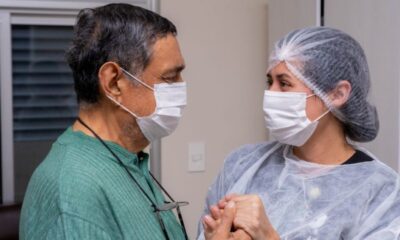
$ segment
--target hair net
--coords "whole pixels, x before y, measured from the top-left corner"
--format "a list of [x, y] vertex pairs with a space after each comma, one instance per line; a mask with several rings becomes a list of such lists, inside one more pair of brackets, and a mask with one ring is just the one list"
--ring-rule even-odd
[[[370, 86], [370, 78], [367, 61], [364, 53], [359, 43], [347, 34], [335, 29], [324, 27], [309, 27], [291, 32], [276, 43], [275, 48], [271, 54], [268, 71], [281, 62], [285, 62], [287, 67], [293, 74], [307, 85], [317, 96], [321, 98], [334, 115], [343, 123], [346, 135], [351, 139], [355, 141], [362, 142], [371, 141], [376, 137], [379, 127], [379, 122], [377, 113], [375, 107], [368, 103], [367, 97]], [[329, 92], [334, 89], [341, 80], [346, 80], [350, 82], [352, 89], [349, 98], [345, 104], [339, 108], [334, 108], [331, 103], [328, 97]]]

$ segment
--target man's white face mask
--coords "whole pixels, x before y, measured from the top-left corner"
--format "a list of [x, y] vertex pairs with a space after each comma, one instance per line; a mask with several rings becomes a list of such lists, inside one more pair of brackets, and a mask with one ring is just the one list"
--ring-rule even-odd
[[154, 92], [156, 104], [155, 110], [151, 115], [142, 117], [138, 116], [126, 107], [111, 97], [107, 95], [108, 98], [130, 114], [135, 118], [139, 127], [146, 138], [151, 142], [162, 138], [171, 134], [177, 127], [183, 110], [186, 105], [186, 100], [187, 94], [185, 82], [154, 84], [154, 88], [150, 86], [127, 71], [121, 68], [123, 72]]
[[307, 96], [306, 93], [298, 92], [278, 92], [265, 90], [264, 96], [263, 107], [266, 127], [268, 128], [272, 136], [278, 141], [285, 144], [296, 146], [302, 146], [311, 136], [314, 132], [318, 124], [318, 121], [330, 111], [328, 110], [312, 122], [307, 118], [306, 111], [306, 99], [314, 95]]

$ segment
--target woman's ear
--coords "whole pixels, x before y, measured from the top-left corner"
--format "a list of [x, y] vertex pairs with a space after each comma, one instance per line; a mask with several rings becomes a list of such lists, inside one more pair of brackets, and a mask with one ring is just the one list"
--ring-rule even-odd
[[345, 104], [349, 98], [352, 88], [350, 82], [346, 80], [341, 80], [337, 85], [334, 90], [331, 91], [330, 97], [332, 106], [336, 108], [339, 108]]
[[100, 91], [101, 91], [106, 95], [115, 98], [121, 94], [121, 91], [119, 86], [118, 81], [121, 80], [122, 71], [118, 65], [114, 62], [105, 62], [100, 68], [98, 74]]

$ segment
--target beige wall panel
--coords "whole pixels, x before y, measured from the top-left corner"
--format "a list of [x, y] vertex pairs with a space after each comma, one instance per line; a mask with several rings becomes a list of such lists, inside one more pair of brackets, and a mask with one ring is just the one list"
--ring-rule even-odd
[[[228, 153], [243, 144], [259, 142], [266, 139], [266, 133], [263, 122], [262, 101], [265, 84], [265, 72], [267, 61], [267, 26], [267, 0], [262, 0], [161, 0], [161, 14], [170, 19], [178, 26], [178, 37], [187, 66], [183, 75], [188, 85], [188, 104], [180, 125], [175, 133], [162, 141], [162, 180], [165, 186], [177, 200], [188, 200], [191, 204], [183, 209], [184, 217], [191, 239], [194, 239], [208, 186], [212, 183]], [[197, 141], [205, 142], [206, 171], [202, 172], [188, 172], [188, 143]]]

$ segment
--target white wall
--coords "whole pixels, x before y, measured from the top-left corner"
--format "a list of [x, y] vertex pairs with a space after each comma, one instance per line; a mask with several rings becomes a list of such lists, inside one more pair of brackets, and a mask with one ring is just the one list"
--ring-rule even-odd
[[277, 41], [284, 36], [289, 32], [295, 29], [310, 26], [316, 26], [316, 10], [317, 12], [316, 0], [269, 0], [268, 8], [269, 8], [268, 20], [269, 42], [269, 50], [271, 51], [276, 41]]
[[[263, 122], [262, 105], [262, 100], [265, 83], [265, 72], [267, 61], [267, 0], [201, 0], [161, 0], [161, 14], [170, 19], [177, 25], [179, 39], [187, 67], [183, 75], [188, 84], [188, 104], [179, 128], [173, 135], [163, 140], [162, 145], [162, 182], [177, 200], [188, 200], [191, 204], [183, 209], [184, 218], [192, 240], [197, 230], [197, 222], [201, 213], [207, 189], [217, 174], [223, 163], [224, 159], [228, 153], [242, 144], [258, 142], [266, 139], [266, 133]], [[187, 172], [188, 152], [188, 142], [204, 141], [206, 154], [206, 172], [191, 173]]]
[[381, 1], [369, 0], [336, 0], [334, 1], [326, 1], [326, 25], [344, 30], [358, 40], [364, 49], [366, 54], [370, 69], [371, 79], [371, 102], [377, 107], [380, 123], [380, 129], [378, 137], [372, 142], [365, 145], [383, 161], [396, 170], [400, 168], [399, 159], [399, 109], [400, 52], [399, 44], [400, 42], [400, 15], [397, 13], [400, 8], [400, 1], [396, 0], [385, 0]]

